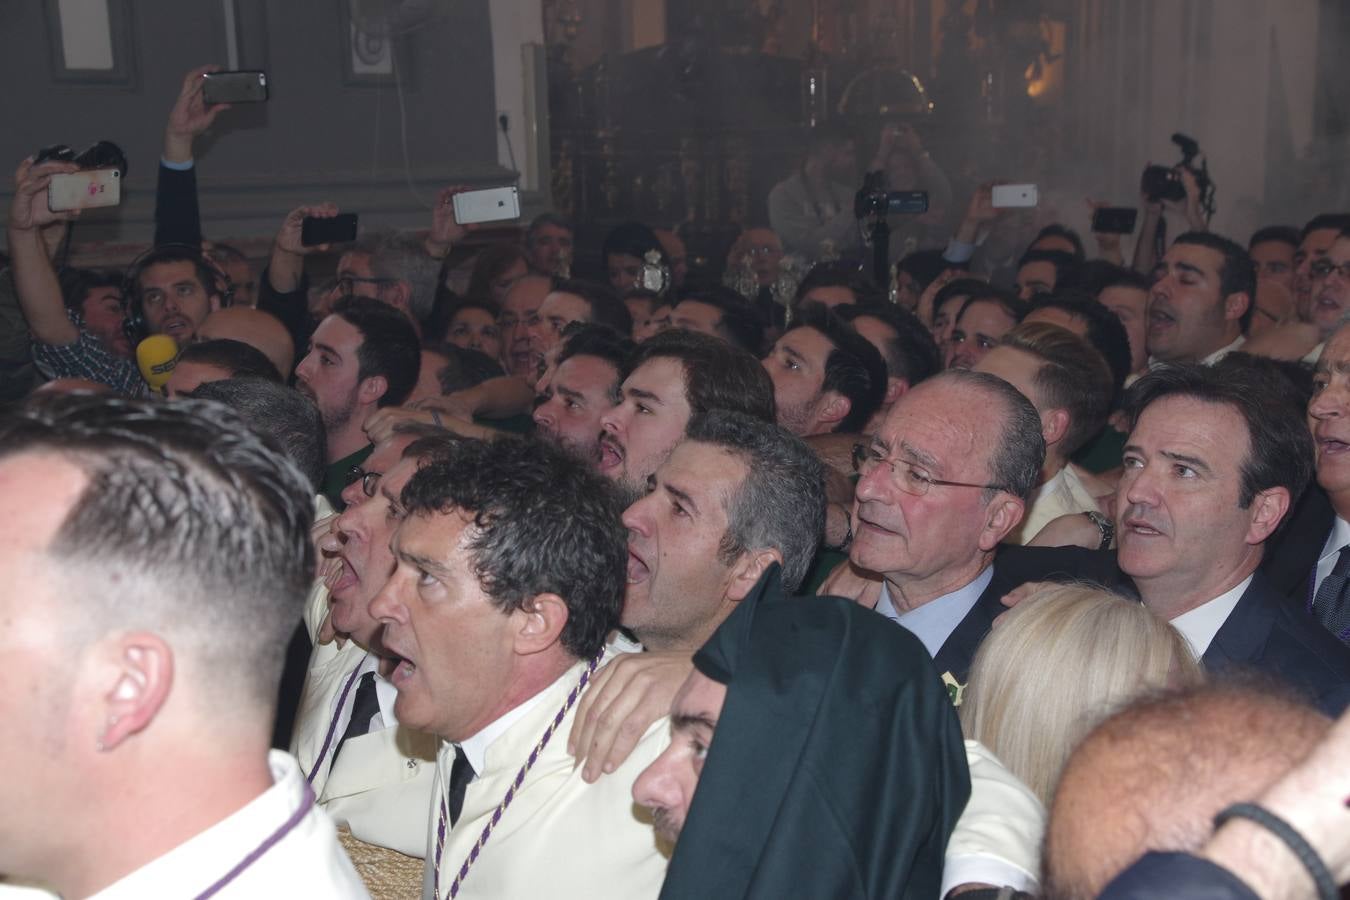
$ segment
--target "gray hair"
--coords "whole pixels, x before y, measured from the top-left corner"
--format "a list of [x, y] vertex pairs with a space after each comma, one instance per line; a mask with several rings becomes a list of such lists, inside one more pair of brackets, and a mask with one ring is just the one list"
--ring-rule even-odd
[[409, 285], [408, 307], [413, 317], [419, 322], [424, 322], [432, 311], [441, 274], [442, 262], [429, 256], [416, 237], [394, 233], [378, 235], [371, 243], [362, 242], [359, 248], [371, 253], [371, 268], [376, 277], [396, 279]]
[[719, 547], [719, 560], [727, 565], [746, 551], [770, 548], [778, 550], [782, 557], [782, 580], [785, 591], [796, 592], [806, 575], [824, 533], [826, 506], [823, 463], [805, 443], [781, 427], [741, 413], [715, 409], [690, 421], [685, 439], [719, 447], [737, 456], [747, 467], [747, 477], [728, 503], [728, 525]]
[[[950, 369], [929, 380], [959, 382], [982, 391], [1000, 404], [1004, 410], [1003, 426], [992, 449], [990, 460], [990, 483], [1026, 501], [1037, 486], [1045, 459], [1046, 449], [1039, 415], [1030, 401], [1009, 383], [993, 375], [969, 370]], [[993, 493], [986, 490], [986, 500], [992, 499]]]

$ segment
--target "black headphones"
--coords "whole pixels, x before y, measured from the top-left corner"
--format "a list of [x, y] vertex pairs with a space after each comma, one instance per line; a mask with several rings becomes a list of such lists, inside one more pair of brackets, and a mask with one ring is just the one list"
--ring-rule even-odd
[[149, 266], [164, 262], [188, 261], [193, 263], [199, 278], [202, 272], [208, 273], [211, 280], [209, 285], [203, 285], [210, 295], [219, 295], [221, 308], [232, 305], [234, 296], [234, 286], [228, 275], [212, 264], [199, 247], [182, 243], [166, 243], [153, 246], [135, 257], [128, 266], [123, 277], [123, 292], [127, 300], [123, 329], [133, 346], [148, 336], [148, 327], [145, 321], [138, 283], [140, 277]]

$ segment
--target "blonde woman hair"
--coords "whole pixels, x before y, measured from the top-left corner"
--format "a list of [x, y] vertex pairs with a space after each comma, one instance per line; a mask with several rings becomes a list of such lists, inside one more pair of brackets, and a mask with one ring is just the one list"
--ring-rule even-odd
[[1033, 589], [1017, 606], [1000, 617], [976, 654], [959, 711], [965, 737], [984, 744], [1048, 806], [1059, 774], [1074, 747], [1093, 727], [1125, 703], [1148, 691], [1200, 683], [1203, 674], [1182, 635], [1141, 604], [1097, 586], [1048, 584]]

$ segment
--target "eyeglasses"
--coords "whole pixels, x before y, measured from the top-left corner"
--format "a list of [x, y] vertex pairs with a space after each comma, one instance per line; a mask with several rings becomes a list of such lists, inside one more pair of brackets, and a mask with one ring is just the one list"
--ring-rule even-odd
[[925, 496], [933, 485], [976, 488], [992, 490], [1005, 490], [1003, 486], [995, 484], [978, 484], [937, 479], [927, 475], [915, 466], [909, 463], [887, 459], [884, 455], [874, 448], [857, 442], [853, 448], [852, 459], [855, 471], [861, 476], [866, 476], [883, 464], [890, 468], [892, 485], [902, 491], [915, 496]]
[[1334, 272], [1338, 274], [1342, 280], [1350, 281], [1350, 263], [1345, 263], [1338, 265], [1325, 259], [1319, 259], [1310, 264], [1309, 270], [1312, 278], [1321, 280], [1328, 277]]
[[345, 483], [349, 486], [360, 480], [362, 491], [367, 498], [374, 497], [376, 492], [381, 473], [363, 470], [359, 465], [354, 465], [348, 471]]
[[371, 284], [381, 286], [396, 283], [397, 279], [377, 277], [368, 278], [349, 275], [342, 275], [325, 284], [323, 288], [323, 293], [331, 293], [336, 291], [342, 296], [349, 296], [353, 294], [355, 286], [359, 284]]

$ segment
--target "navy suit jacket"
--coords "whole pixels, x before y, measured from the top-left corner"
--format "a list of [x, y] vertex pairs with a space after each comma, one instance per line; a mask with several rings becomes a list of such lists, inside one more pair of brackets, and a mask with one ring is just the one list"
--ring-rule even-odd
[[1305, 693], [1316, 706], [1330, 716], [1336, 717], [1350, 705], [1350, 651], [1306, 612], [1289, 602], [1263, 573], [1258, 572], [1232, 612], [1217, 632], [1202, 660], [1207, 671], [1219, 672], [1232, 667], [1252, 668], [1278, 677]]
[[1000, 601], [1003, 596], [1024, 583], [1036, 581], [1092, 581], [1135, 597], [1133, 586], [1119, 572], [1114, 563], [1114, 553], [1109, 551], [1092, 551], [1079, 548], [1053, 548], [1001, 545], [995, 556], [993, 578], [974, 606], [953, 631], [936, 654], [934, 661], [939, 673], [950, 673], [959, 683], [964, 684], [977, 649], [990, 630], [996, 617], [1007, 610]]

